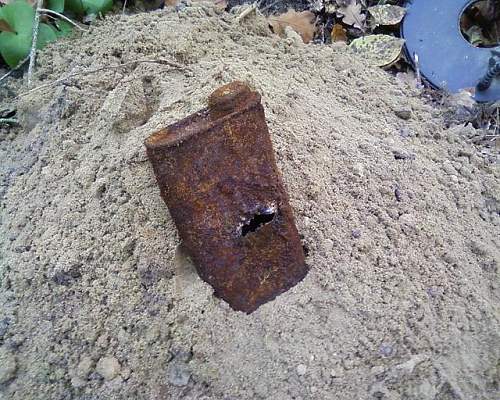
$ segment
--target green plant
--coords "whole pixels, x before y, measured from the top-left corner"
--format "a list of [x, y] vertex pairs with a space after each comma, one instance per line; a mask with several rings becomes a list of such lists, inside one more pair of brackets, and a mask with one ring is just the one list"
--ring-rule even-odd
[[[8, 65], [13, 68], [29, 54], [32, 42], [33, 24], [35, 12], [29, 4], [23, 0], [19, 0], [0, 8], [0, 19], [3, 23], [0, 27], [0, 53]], [[37, 42], [37, 48], [40, 49], [50, 42], [56, 40], [57, 34], [53, 27], [44, 23], [40, 23]]]
[[96, 15], [100, 13], [103, 14], [111, 9], [113, 4], [113, 0], [51, 0], [54, 2], [62, 2], [64, 7], [68, 10], [71, 11], [77, 15]]
[[[5, 61], [12, 69], [29, 56], [32, 44], [35, 12], [41, 12], [41, 10], [36, 10], [25, 0], [14, 0], [14, 1], [0, 8], [0, 54]], [[73, 17], [81, 17], [85, 16], [103, 14], [111, 9], [113, 4], [113, 0], [46, 0], [46, 8], [60, 14], [66, 13]], [[72, 26], [67, 22], [62, 19], [57, 19], [49, 24], [49, 20], [42, 22], [38, 25], [38, 32], [36, 48], [41, 49], [47, 44], [57, 39], [58, 37], [68, 35], [72, 30]]]

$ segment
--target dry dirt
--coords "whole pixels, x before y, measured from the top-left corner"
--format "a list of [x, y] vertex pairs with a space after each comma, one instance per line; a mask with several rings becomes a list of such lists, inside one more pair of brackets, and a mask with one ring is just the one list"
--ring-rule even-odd
[[[500, 258], [499, 167], [483, 157], [464, 139], [474, 128], [459, 126], [445, 129], [440, 113], [422, 101], [416, 92], [380, 70], [372, 69], [342, 46], [302, 45], [294, 33], [284, 40], [270, 34], [264, 22], [252, 17], [239, 26], [232, 17], [199, 3], [177, 11], [172, 9], [142, 15], [109, 17], [81, 37], [62, 40], [46, 49], [41, 55], [34, 86], [45, 84], [69, 73], [85, 72], [61, 83], [21, 96], [16, 103], [23, 128], [1, 131], [0, 242], [0, 398], [17, 399], [350, 399], [497, 399], [500, 379], [499, 264]], [[177, 233], [160, 196], [142, 141], [154, 131], [203, 107], [212, 90], [235, 79], [246, 81], [261, 93], [277, 157], [287, 186], [311, 270], [303, 282], [250, 315], [232, 311], [198, 276], [180, 251]], [[108, 68], [138, 59], [161, 59], [178, 62], [182, 67], [147, 63]]]

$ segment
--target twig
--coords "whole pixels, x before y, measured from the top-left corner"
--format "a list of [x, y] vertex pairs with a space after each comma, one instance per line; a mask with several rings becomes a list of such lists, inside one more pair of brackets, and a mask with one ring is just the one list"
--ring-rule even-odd
[[420, 70], [419, 57], [417, 53], [415, 52], [413, 55], [415, 67], [416, 77], [416, 86], [418, 89], [422, 89], [423, 87], [422, 79]]
[[36, 55], [36, 48], [38, 36], [39, 27], [40, 19], [40, 14], [39, 10], [42, 8], [43, 0], [37, 0], [37, 6], [35, 12], [33, 25], [32, 44], [29, 56], [29, 64], [27, 78], [27, 84], [29, 88], [31, 84], [31, 79], [35, 63]]
[[77, 28], [82, 31], [86, 32], [87, 30], [82, 27], [64, 15], [52, 10], [43, 8], [40, 8], [39, 11], [41, 13], [47, 14], [51, 14], [56, 16], [59, 18], [64, 20]]
[[496, 121], [495, 131], [495, 135], [498, 135], [499, 131], [500, 119], [500, 107], [497, 107], [496, 112], [497, 110], [497, 117], [495, 123]]
[[248, 7], [236, 18], [236, 22], [238, 23], [251, 14], [251, 13], [256, 11], [258, 2], [254, 2]]
[[0, 118], [0, 124], [8, 124], [12, 125], [17, 124], [19, 123], [17, 119], [11, 118]]
[[17, 70], [28, 61], [29, 57], [29, 55], [22, 60], [13, 68], [8, 72], [1, 77], [0, 78], [0, 82], [7, 78], [9, 76], [15, 71]]
[[49, 87], [54, 86], [67, 80], [74, 77], [82, 75], [88, 75], [107, 70], [111, 70], [118, 69], [128, 66], [140, 63], [152, 63], [156, 64], [167, 65], [179, 69], [190, 69], [187, 67], [182, 65], [175, 62], [163, 59], [142, 59], [128, 62], [121, 64], [102, 67], [92, 70], [72, 73], [66, 76], [45, 84], [43, 84], [27, 91], [19, 94], [19, 96], [23, 96], [36, 91]]
[[125, 10], [127, 5], [127, 0], [124, 0], [122, 12], [122, 14], [125, 14]]

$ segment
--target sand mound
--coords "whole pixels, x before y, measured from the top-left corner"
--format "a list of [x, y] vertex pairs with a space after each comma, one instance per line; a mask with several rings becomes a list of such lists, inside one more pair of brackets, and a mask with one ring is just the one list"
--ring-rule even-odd
[[[494, 399], [498, 393], [500, 356], [498, 271], [500, 230], [498, 169], [478, 157], [474, 149], [459, 139], [464, 127], [443, 130], [441, 118], [414, 93], [380, 70], [371, 69], [344, 48], [301, 44], [292, 34], [287, 40], [269, 35], [263, 22], [251, 19], [240, 28], [231, 18], [199, 4], [178, 11], [170, 10], [138, 16], [110, 18], [81, 38], [59, 42], [46, 50], [41, 57], [37, 84], [47, 83], [63, 75], [141, 59], [165, 59], [181, 64], [181, 69], [164, 64], [143, 63], [74, 76], [65, 83], [23, 96], [19, 102], [24, 129], [1, 143], [2, 166], [0, 246], [1, 281], [0, 350], [0, 392], [8, 399], [352, 399]], [[161, 198], [142, 143], [150, 133], [203, 107], [206, 96], [219, 86], [236, 79], [247, 81], [262, 94], [270, 130], [312, 271], [303, 282], [250, 315], [235, 312], [215, 297], [179, 251], [176, 231]]]

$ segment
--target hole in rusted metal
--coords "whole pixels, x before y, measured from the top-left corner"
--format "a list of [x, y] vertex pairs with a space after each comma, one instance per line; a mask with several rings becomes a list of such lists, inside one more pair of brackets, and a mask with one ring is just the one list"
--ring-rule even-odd
[[269, 209], [264, 209], [264, 210], [254, 215], [247, 223], [242, 226], [241, 230], [241, 234], [243, 237], [250, 233], [257, 231], [262, 226], [272, 222], [276, 214], [275, 210]]

